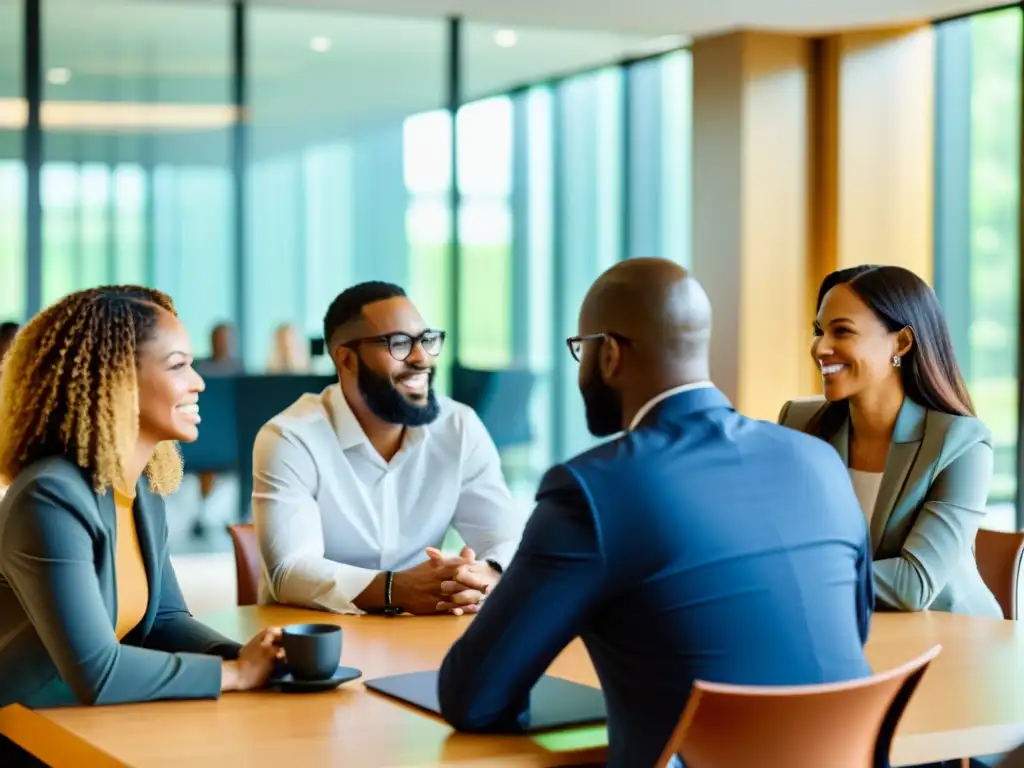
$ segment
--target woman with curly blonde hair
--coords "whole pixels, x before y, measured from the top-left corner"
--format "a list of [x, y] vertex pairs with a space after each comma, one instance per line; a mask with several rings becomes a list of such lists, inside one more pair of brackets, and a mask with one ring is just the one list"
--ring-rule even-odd
[[198, 438], [198, 396], [205, 384], [193, 369], [190, 340], [166, 294], [136, 286], [109, 286], [72, 293], [34, 317], [17, 336], [0, 372], [0, 479], [10, 485], [0, 509], [0, 706], [15, 702], [35, 707], [77, 703], [98, 704], [192, 698], [216, 698], [221, 691], [254, 689], [265, 684], [280, 654], [277, 628], [264, 630], [243, 647], [193, 619], [186, 608], [169, 559], [164, 497], [179, 485], [183, 470], [174, 442]]

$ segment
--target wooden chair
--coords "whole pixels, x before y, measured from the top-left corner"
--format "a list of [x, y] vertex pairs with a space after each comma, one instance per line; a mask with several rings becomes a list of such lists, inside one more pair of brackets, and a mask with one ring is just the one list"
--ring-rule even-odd
[[919, 657], [895, 669], [866, 678], [841, 683], [804, 686], [744, 686], [696, 682], [680, 721], [655, 768], [667, 768], [678, 753], [687, 768], [734, 768], [741, 765], [764, 768], [880, 768], [888, 765], [892, 739], [899, 719], [930, 662], [942, 651], [938, 644]]
[[992, 592], [1003, 611], [1005, 619], [1016, 620], [1018, 616], [1019, 585], [1024, 554], [1024, 532], [1010, 533], [979, 529], [975, 541], [975, 556], [982, 579]]
[[258, 589], [261, 565], [257, 539], [253, 525], [248, 524], [227, 525], [227, 531], [231, 537], [234, 549], [236, 570], [237, 588], [237, 606], [255, 605], [258, 600]]

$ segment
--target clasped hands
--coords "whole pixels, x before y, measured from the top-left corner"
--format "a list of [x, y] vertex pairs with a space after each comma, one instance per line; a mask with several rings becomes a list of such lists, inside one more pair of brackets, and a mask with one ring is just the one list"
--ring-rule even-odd
[[438, 549], [431, 547], [426, 548], [429, 564], [440, 587], [441, 598], [436, 605], [436, 612], [449, 612], [457, 616], [477, 612], [487, 596], [497, 583], [500, 576], [488, 562], [476, 560], [475, 552], [466, 545], [457, 557], [445, 557]]

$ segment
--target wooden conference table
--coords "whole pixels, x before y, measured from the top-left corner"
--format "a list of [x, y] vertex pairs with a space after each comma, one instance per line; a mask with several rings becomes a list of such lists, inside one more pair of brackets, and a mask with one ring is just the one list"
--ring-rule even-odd
[[[0, 711], [0, 730], [53, 766], [194, 766], [198, 768], [230, 766], [323, 766], [407, 768], [433, 766], [560, 766], [602, 761], [607, 738], [603, 727], [532, 736], [491, 736], [456, 734], [443, 722], [367, 691], [358, 679], [328, 693], [300, 695], [271, 692], [225, 695], [220, 701], [180, 702], [32, 711], [16, 706]], [[875, 614], [867, 652], [874, 670], [893, 668], [939, 642], [945, 649], [927, 672], [900, 725], [894, 747], [894, 765], [908, 765], [1009, 750], [1024, 738], [1024, 629], [1012, 622], [928, 612], [917, 614]], [[342, 662], [362, 669], [365, 679], [389, 674], [437, 668], [445, 652], [472, 619], [449, 617], [362, 617], [340, 616], [279, 607], [246, 607], [200, 617], [223, 632], [241, 641], [253, 635], [259, 627], [316, 621], [338, 623], [345, 628]], [[550, 674], [594, 685], [597, 679], [582, 644], [576, 641], [554, 662]]]

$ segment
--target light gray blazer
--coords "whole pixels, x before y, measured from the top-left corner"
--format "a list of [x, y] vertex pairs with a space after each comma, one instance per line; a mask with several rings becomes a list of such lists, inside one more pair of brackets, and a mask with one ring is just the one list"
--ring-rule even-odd
[[[1002, 610], [979, 574], [973, 551], [975, 536], [984, 516], [993, 470], [992, 438], [989, 430], [978, 418], [954, 416], [928, 409], [905, 397], [897, 420], [870, 525], [876, 600], [880, 607], [906, 611], [932, 610], [1002, 618]], [[782, 409], [778, 423], [803, 432], [819, 411], [831, 406], [822, 397], [789, 401]], [[848, 466], [849, 419], [845, 419], [830, 441]]]

